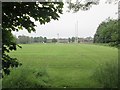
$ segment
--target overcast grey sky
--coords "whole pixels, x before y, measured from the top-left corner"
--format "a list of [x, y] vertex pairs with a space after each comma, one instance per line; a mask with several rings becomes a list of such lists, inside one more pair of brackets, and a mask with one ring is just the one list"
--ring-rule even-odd
[[21, 30], [18, 32], [13, 32], [13, 34], [17, 36], [20, 35], [24, 35], [36, 37], [39, 36], [37, 37], [41, 36], [45, 36], [49, 38], [57, 38], [57, 34], [59, 33], [59, 37], [63, 38], [67, 38], [70, 37], [75, 36], [76, 23], [78, 20], [78, 37], [86, 37], [90, 36], [93, 37], [97, 29], [97, 28], [101, 22], [105, 20], [109, 17], [116, 19], [118, 18], [118, 15], [114, 13], [117, 12], [118, 12], [118, 5], [116, 4], [105, 4], [105, 0], [101, 0], [100, 4], [98, 5], [93, 5], [91, 9], [87, 11], [80, 11], [76, 13], [69, 12], [71, 13], [66, 12], [67, 10], [66, 5], [65, 5], [63, 10], [64, 10], [63, 14], [61, 15], [60, 16], [59, 20], [51, 20], [51, 22], [47, 23], [44, 25], [40, 25], [39, 22], [36, 22], [37, 27], [36, 28], [36, 32], [28, 33], [27, 30]]

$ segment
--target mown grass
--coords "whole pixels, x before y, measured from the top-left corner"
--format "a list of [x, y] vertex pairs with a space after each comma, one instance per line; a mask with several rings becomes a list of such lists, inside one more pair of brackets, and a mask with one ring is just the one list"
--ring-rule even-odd
[[92, 78], [92, 77], [99, 66], [106, 62], [117, 62], [118, 58], [118, 52], [117, 48], [105, 46], [96, 45], [88, 44], [25, 44], [20, 46], [22, 46], [22, 49], [18, 49], [18, 50], [11, 53], [11, 56], [18, 58], [19, 61], [22, 62], [23, 65], [21, 67], [14, 69], [12, 69], [11, 74], [12, 75], [6, 76], [3, 80], [3, 86], [4, 88], [8, 87], [19, 88], [23, 88], [28, 87], [26, 88], [34, 87], [32, 88], [45, 87], [70, 87], [89, 88], [93, 88], [102, 87], [103, 85], [97, 81]]

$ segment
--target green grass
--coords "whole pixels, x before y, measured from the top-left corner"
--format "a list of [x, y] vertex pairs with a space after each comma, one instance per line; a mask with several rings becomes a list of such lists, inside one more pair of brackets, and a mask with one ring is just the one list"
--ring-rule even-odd
[[[19, 61], [22, 62], [23, 65], [20, 67], [16, 69], [12, 69], [11, 74], [12, 75], [6, 76], [3, 80], [3, 87], [32, 87], [33, 84], [33, 87], [71, 87], [90, 88], [95, 87], [93, 88], [100, 87], [101, 87], [101, 83], [100, 85], [98, 82], [91, 78], [97, 67], [102, 64], [109, 61], [110, 62], [114, 61], [117, 62], [118, 58], [118, 52], [117, 48], [110, 47], [106, 46], [95, 45], [89, 44], [25, 44], [20, 46], [22, 46], [22, 49], [18, 49], [18, 50], [11, 53], [11, 56], [18, 58]], [[21, 82], [22, 83], [17, 83], [17, 82]], [[26, 85], [21, 85], [21, 84], [25, 84]], [[43, 75], [39, 74], [42, 73]]]

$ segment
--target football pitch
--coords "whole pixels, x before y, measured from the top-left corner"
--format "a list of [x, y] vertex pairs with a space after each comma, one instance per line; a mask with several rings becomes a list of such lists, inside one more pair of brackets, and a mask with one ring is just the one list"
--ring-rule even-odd
[[117, 62], [118, 58], [118, 52], [117, 48], [113, 47], [105, 46], [90, 44], [22, 44], [22, 49], [18, 48], [17, 51], [13, 51], [10, 55], [13, 57], [16, 57], [22, 64], [23, 65], [17, 68], [13, 68], [10, 75], [5, 77], [3, 80], [3, 87], [23, 88], [29, 87], [27, 88], [33, 87], [37, 88], [42, 87], [49, 87], [68, 88], [66, 87], [73, 88], [71, 87], [86, 88], [101, 87], [101, 84], [94, 80], [93, 74], [99, 66], [101, 66], [106, 62], [113, 62], [113, 61]]

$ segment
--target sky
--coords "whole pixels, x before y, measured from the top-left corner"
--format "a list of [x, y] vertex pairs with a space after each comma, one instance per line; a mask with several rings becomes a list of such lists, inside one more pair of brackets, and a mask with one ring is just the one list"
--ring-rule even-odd
[[19, 31], [20, 32], [12, 32], [15, 36], [24, 35], [32, 37], [37, 37], [41, 36], [49, 38], [57, 38], [57, 34], [59, 34], [59, 38], [65, 38], [72, 37], [77, 35], [77, 36], [82, 38], [89, 37], [89, 36], [94, 37], [95, 31], [96, 33], [97, 28], [99, 25], [101, 23], [109, 17], [113, 19], [117, 19], [118, 17], [118, 15], [114, 13], [118, 12], [118, 5], [116, 4], [105, 4], [105, 0], [100, 0], [100, 1], [99, 5], [93, 5], [91, 9], [90, 7], [90, 10], [84, 11], [81, 10], [76, 13], [71, 12], [67, 12], [68, 9], [66, 5], [64, 5], [63, 12], [62, 16], [61, 14], [59, 20], [52, 20], [48, 23], [47, 23], [44, 25], [40, 25], [39, 22], [35, 22], [35, 24], [38, 26], [34, 29], [36, 29], [36, 32], [28, 33], [27, 30], [24, 29]]

